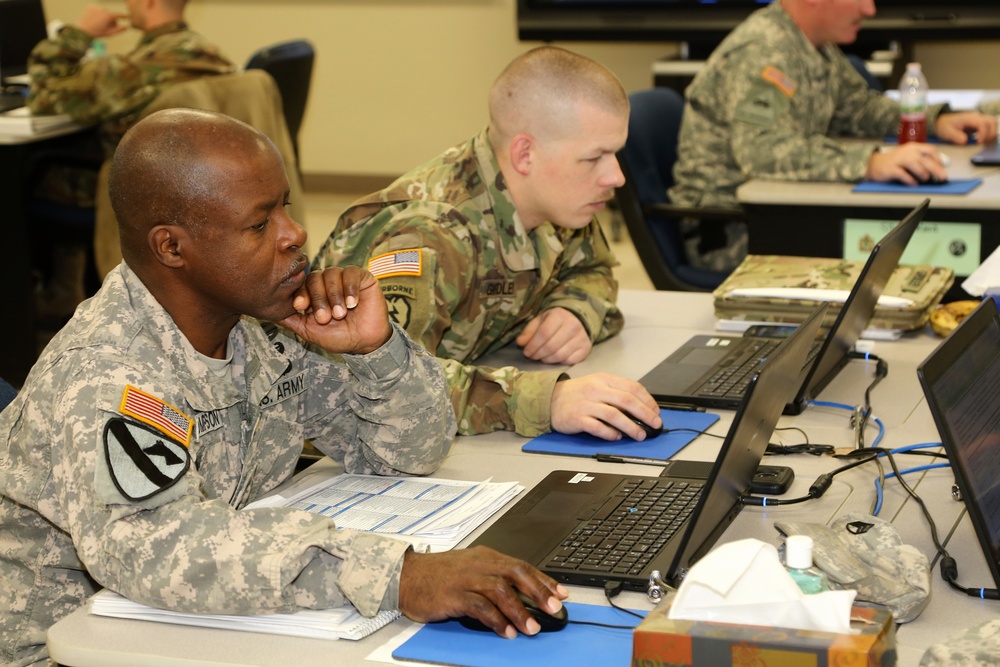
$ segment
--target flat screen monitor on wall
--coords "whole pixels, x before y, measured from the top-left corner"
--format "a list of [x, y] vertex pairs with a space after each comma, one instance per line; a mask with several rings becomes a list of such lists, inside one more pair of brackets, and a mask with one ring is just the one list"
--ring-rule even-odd
[[[716, 43], [751, 12], [767, 4], [771, 0], [518, 0], [517, 13], [519, 36], [521, 40], [679, 41], [693, 43]], [[968, 38], [996, 39], [1000, 34], [1000, 0], [876, 0], [877, 16], [866, 21], [859, 40], [870, 41], [947, 39]]]

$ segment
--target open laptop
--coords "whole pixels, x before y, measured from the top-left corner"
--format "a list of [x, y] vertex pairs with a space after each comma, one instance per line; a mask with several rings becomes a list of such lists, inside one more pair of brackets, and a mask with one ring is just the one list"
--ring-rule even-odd
[[993, 299], [986, 299], [921, 364], [917, 371], [924, 393], [952, 467], [968, 513], [979, 540], [996, 588], [1000, 588], [1000, 315]]
[[669, 460], [660, 477], [558, 470], [551, 473], [503, 515], [474, 542], [523, 559], [559, 581], [577, 585], [600, 586], [609, 581], [618, 581], [633, 590], [645, 590], [655, 570], [664, 581], [677, 583], [695, 561], [707, 552], [737, 515], [785, 404], [791, 397], [800, 371], [829, 304], [823, 304], [787, 338], [750, 382], [715, 463]]
[[42, 0], [0, 0], [0, 75], [5, 83], [8, 77], [26, 74], [28, 58], [33, 49], [39, 42], [47, 37], [47, 31]]
[[[735, 409], [740, 403], [747, 378], [765, 361], [780, 339], [766, 336], [734, 336], [702, 335], [693, 337], [639, 380], [656, 400], [668, 403], [690, 404], [714, 408]], [[873, 315], [877, 302], [915, 230], [926, 213], [930, 200], [925, 199], [883, 238], [875, 246], [830, 330], [818, 344], [803, 367], [792, 398], [785, 409], [785, 414], [799, 414], [806, 406], [833, 378], [848, 361], [850, 353]]]

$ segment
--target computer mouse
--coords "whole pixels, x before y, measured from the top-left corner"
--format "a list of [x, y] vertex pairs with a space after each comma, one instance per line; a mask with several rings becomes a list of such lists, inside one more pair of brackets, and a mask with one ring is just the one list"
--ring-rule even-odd
[[625, 411], [622, 411], [624, 415], [638, 425], [645, 432], [646, 440], [650, 439], [659, 435], [664, 431], [662, 427], [653, 427], [649, 425]]
[[[556, 614], [550, 614], [539, 608], [531, 598], [519, 592], [518, 596], [531, 616], [539, 623], [540, 632], [553, 632], [563, 630], [568, 623], [568, 614], [564, 605]], [[459, 623], [464, 627], [471, 630], [493, 632], [490, 628], [474, 617], [465, 616], [458, 619]]]

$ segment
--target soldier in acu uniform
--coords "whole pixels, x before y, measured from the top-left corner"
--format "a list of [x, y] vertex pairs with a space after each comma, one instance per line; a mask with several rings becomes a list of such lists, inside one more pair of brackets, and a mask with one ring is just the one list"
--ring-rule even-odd
[[291, 508], [241, 509], [291, 476], [306, 438], [350, 472], [417, 476], [435, 471], [449, 450], [456, 428], [439, 363], [390, 321], [376, 279], [358, 266], [306, 273], [305, 232], [285, 211], [289, 187], [277, 149], [255, 129], [220, 114], [176, 108], [153, 114], [130, 130], [115, 153], [110, 176], [111, 197], [120, 226], [124, 261], [47, 347], [15, 399], [0, 417], [0, 665], [44, 664], [46, 630], [103, 586], [144, 604], [186, 612], [252, 614], [352, 604], [365, 616], [392, 607], [421, 622], [462, 614], [476, 616], [505, 636], [539, 631], [511, 585], [553, 613], [566, 591], [524, 562], [484, 549], [417, 555], [404, 542], [372, 533], [338, 530], [331, 519]]
[[645, 435], [623, 410], [656, 427], [662, 423], [654, 400], [637, 382], [603, 373], [570, 380], [561, 370], [524, 372], [514, 367], [492, 368], [469, 364], [514, 341], [527, 358], [551, 364], [578, 364], [594, 345], [621, 331], [623, 318], [616, 305], [617, 283], [611, 273], [616, 261], [595, 217], [624, 180], [615, 155], [627, 136], [628, 100], [617, 78], [599, 63], [556, 47], [540, 47], [515, 59], [493, 84], [489, 98], [490, 124], [483, 132], [400, 178], [386, 189], [355, 202], [344, 214], [315, 260], [316, 267], [356, 264], [366, 266], [380, 280], [393, 320], [443, 360], [461, 433], [471, 434], [503, 429], [530, 436], [553, 430], [570, 433], [585, 431], [610, 440]]
[[[947, 177], [937, 146], [914, 143], [880, 153], [882, 139], [896, 135], [899, 121], [899, 105], [868, 86], [837, 45], [853, 43], [864, 18], [875, 15], [874, 0], [778, 0], [753, 14], [719, 45], [687, 89], [671, 202], [685, 206], [736, 207], [736, 188], [751, 178], [792, 181], [851, 182], [865, 180], [915, 182]], [[997, 124], [993, 117], [973, 112], [951, 113], [941, 104], [929, 107], [927, 131], [943, 140], [964, 145], [968, 140], [967, 132], [976, 132], [980, 143], [995, 141]], [[731, 223], [722, 248], [695, 239], [688, 249], [691, 263], [728, 271], [735, 267], [746, 253], [746, 228]], [[842, 142], [845, 137], [867, 138], [871, 141]]]

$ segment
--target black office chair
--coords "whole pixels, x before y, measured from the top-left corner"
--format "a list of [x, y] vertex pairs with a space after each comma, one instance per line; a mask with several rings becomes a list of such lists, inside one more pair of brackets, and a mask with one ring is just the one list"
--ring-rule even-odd
[[728, 273], [695, 267], [687, 262], [681, 228], [681, 219], [718, 220], [720, 225], [726, 221], [743, 219], [744, 215], [740, 209], [713, 209], [676, 206], [670, 204], [667, 191], [673, 184], [673, 167], [677, 157], [677, 143], [684, 103], [680, 94], [669, 88], [654, 88], [633, 93], [629, 96], [631, 107], [628, 138], [618, 157], [626, 179], [625, 185], [617, 189], [616, 198], [630, 235], [645, 269], [657, 290], [709, 291], [720, 285]]
[[307, 103], [315, 57], [314, 47], [307, 40], [294, 40], [273, 45], [262, 49], [253, 54], [246, 64], [245, 69], [261, 69], [269, 73], [277, 83], [282, 99], [283, 110], [297, 160], [301, 165], [298, 143], [298, 136]]

